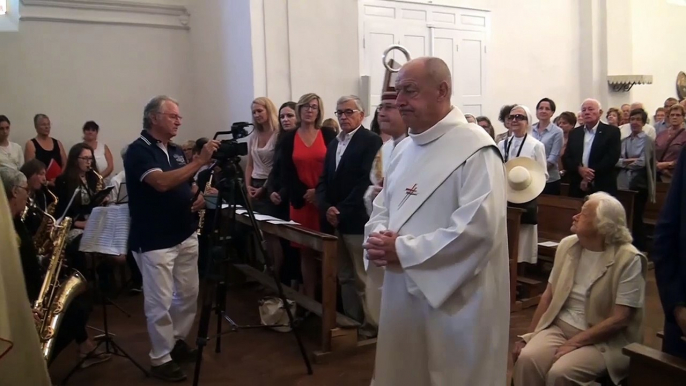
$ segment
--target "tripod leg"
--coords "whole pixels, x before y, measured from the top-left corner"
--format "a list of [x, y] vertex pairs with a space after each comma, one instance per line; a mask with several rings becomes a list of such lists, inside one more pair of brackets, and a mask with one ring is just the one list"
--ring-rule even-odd
[[[270, 269], [273, 278], [277, 287], [280, 299], [281, 299], [287, 314], [292, 331], [295, 337], [300, 351], [307, 368], [307, 371], [309, 375], [313, 374], [311, 363], [306, 351], [298, 330], [294, 327], [294, 317], [289, 306], [288, 305], [288, 301], [283, 290], [283, 288], [276, 271]], [[264, 251], [264, 245], [263, 248]]]
[[197, 349], [197, 353], [194, 374], [193, 385], [196, 386], [198, 385], [202, 362], [202, 356], [204, 348], [207, 344], [209, 338], [208, 334], [209, 328], [209, 324], [212, 311], [213, 295], [210, 282], [208, 277], [208, 282], [203, 287], [201, 293], [203, 301], [202, 304], [198, 330], [198, 336], [196, 341]]
[[281, 299], [289, 319], [289, 324], [298, 344], [301, 354], [306, 365], [308, 374], [313, 374], [312, 366], [298, 331], [294, 325], [294, 317], [292, 314], [282, 287], [280, 279], [277, 272], [273, 268], [273, 261], [267, 252], [265, 239], [255, 217], [253, 209], [250, 201], [247, 197], [246, 189], [242, 179], [238, 178], [237, 181], [240, 192], [246, 205], [247, 212], [252, 226], [254, 230], [254, 234], [258, 241], [259, 251], [262, 255], [269, 271], [276, 285], [280, 299]]

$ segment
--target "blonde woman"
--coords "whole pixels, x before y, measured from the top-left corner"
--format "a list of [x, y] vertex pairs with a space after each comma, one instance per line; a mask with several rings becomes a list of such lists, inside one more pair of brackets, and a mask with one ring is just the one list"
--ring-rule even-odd
[[[297, 129], [284, 134], [281, 157], [281, 161], [283, 170], [281, 174], [282, 186], [286, 189], [290, 204], [290, 218], [304, 227], [317, 231], [320, 229], [320, 215], [315, 203], [315, 189], [324, 168], [324, 162], [329, 142], [335, 138], [336, 134], [332, 128], [322, 127], [323, 115], [323, 102], [318, 95], [310, 93], [302, 96], [296, 106]], [[315, 255], [314, 251], [303, 246], [293, 244], [301, 250], [301, 268], [305, 295], [314, 298], [317, 281]]]
[[278, 135], [277, 131], [279, 127], [276, 108], [270, 99], [260, 96], [253, 101], [251, 107], [254, 129], [248, 140], [248, 149], [247, 164], [245, 170], [245, 180], [249, 197], [253, 205], [254, 210], [259, 213], [272, 215], [274, 211], [274, 206], [269, 199], [265, 183], [271, 171], [274, 159], [274, 151]]
[[327, 118], [329, 119], [324, 120], [322, 124], [322, 127], [329, 127], [334, 129], [336, 133], [339, 133], [340, 131], [340, 127], [337, 121], [338, 120], [336, 120], [332, 118]]

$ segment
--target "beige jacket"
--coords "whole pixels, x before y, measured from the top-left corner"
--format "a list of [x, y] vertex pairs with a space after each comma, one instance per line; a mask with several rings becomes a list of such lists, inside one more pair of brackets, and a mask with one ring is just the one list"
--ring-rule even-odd
[[[645, 278], [647, 266], [647, 259], [631, 243], [619, 246], [609, 246], [600, 257], [604, 263], [598, 271], [588, 291], [585, 309], [588, 329], [611, 316], [617, 295], [617, 291], [621, 275], [636, 255], [641, 256], [643, 277]], [[561, 241], [557, 249], [550, 282], [553, 289], [553, 297], [550, 305], [541, 318], [534, 332], [521, 337], [527, 342], [539, 332], [547, 328], [554, 322], [571, 292], [582, 249], [575, 234], [567, 237]], [[641, 309], [634, 313], [628, 326], [605, 342], [594, 344], [602, 354], [611, 377], [615, 384], [626, 377], [629, 365], [629, 358], [622, 354], [622, 348], [631, 343], [637, 342], [641, 344], [643, 336], [643, 320], [644, 310]]]

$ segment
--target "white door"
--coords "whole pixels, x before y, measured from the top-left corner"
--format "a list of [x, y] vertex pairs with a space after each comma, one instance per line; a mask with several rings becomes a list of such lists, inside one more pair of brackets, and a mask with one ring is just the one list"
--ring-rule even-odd
[[443, 59], [448, 65], [451, 71], [453, 80], [453, 104], [457, 106], [465, 113], [470, 113], [476, 116], [482, 115], [484, 110], [485, 70], [485, 34], [481, 32], [436, 28], [433, 32], [433, 50], [432, 55]]

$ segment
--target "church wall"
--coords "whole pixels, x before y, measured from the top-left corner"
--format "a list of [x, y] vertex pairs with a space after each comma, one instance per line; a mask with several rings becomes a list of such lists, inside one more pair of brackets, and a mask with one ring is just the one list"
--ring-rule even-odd
[[[579, 14], [577, 0], [535, 1], [465, 0], [441, 0], [433, 3], [444, 5], [454, 5], [491, 11], [491, 31], [487, 47], [488, 67], [486, 86], [488, 94], [486, 112], [494, 121], [497, 132], [504, 129], [495, 121], [500, 105], [517, 102], [533, 107], [541, 97], [552, 97], [562, 109], [577, 110], [581, 101], [579, 81]], [[359, 79], [361, 75], [359, 61], [360, 51], [357, 0], [332, 0], [322, 1], [300, 0], [270, 0], [263, 15], [266, 62], [266, 84], [262, 91], [277, 103], [290, 99], [296, 100], [304, 92], [317, 92], [324, 98], [327, 117], [332, 115], [337, 97], [348, 93], [361, 94]], [[260, 43], [253, 41], [253, 46]]]
[[632, 4], [633, 70], [634, 74], [640, 74], [653, 75], [653, 85], [634, 86], [631, 91], [631, 101], [643, 101], [651, 118], [656, 108], [661, 106], [667, 97], [677, 97], [675, 84], [678, 71], [686, 71], [686, 48], [680, 36], [686, 17], [686, 7], [671, 4], [666, 1], [655, 1], [633, 0]]
[[[100, 126], [100, 139], [109, 145], [114, 154], [115, 170], [121, 168], [119, 149], [136, 138], [141, 129], [142, 111], [146, 102], [157, 94], [167, 94], [179, 100], [182, 114], [187, 117], [192, 109], [191, 80], [186, 76], [189, 72], [189, 42], [188, 31], [141, 27], [43, 22], [21, 22], [19, 32], [0, 34], [0, 83], [2, 87], [0, 94], [0, 113], [8, 116], [12, 122], [11, 140], [22, 145], [35, 135], [32, 120], [35, 113], [46, 113], [52, 120], [52, 135], [63, 142], [68, 153], [69, 146], [81, 141], [83, 122], [94, 119]], [[192, 127], [191, 119], [183, 121], [186, 127]], [[187, 138], [182, 127], [179, 138]]]

